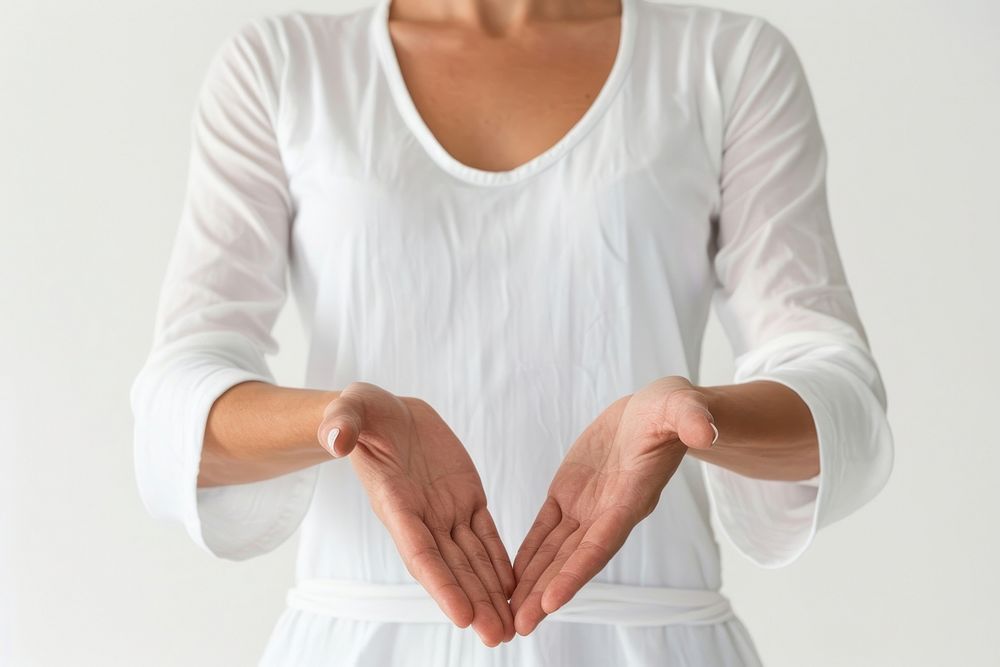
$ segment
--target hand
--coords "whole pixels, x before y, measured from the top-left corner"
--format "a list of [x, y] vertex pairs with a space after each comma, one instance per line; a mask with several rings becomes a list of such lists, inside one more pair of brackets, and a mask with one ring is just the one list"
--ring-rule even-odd
[[448, 617], [461, 628], [471, 625], [484, 643], [491, 647], [514, 637], [513, 619], [508, 600], [515, 584], [510, 559], [496, 529], [477, 470], [462, 443], [432, 407], [418, 398], [398, 397], [371, 383], [353, 382], [329, 403], [318, 431], [320, 441], [335, 457], [349, 456], [354, 469], [367, 492], [375, 513], [388, 529], [409, 573], [427, 590]]
[[510, 601], [518, 634], [528, 635], [544, 617], [570, 600], [580, 588], [601, 570], [624, 543], [632, 528], [655, 509], [661, 492], [680, 463], [688, 447], [709, 448], [718, 435], [704, 396], [684, 377], [672, 376], [657, 380], [636, 393], [620, 398], [609, 406], [574, 442], [552, 481], [546, 499], [514, 560], [514, 572], [517, 584]]

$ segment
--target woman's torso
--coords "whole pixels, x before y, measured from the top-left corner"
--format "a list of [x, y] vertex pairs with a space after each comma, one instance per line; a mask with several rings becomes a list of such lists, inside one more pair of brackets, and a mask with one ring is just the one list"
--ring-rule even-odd
[[[628, 0], [614, 66], [592, 105], [561, 141], [510, 172], [488, 172], [469, 167], [450, 156], [423, 123], [402, 81], [383, 20], [385, 3], [344, 15], [292, 13], [270, 18], [284, 48], [277, 132], [296, 210], [292, 232], [291, 283], [310, 338], [307, 386], [328, 389], [362, 379], [398, 394], [420, 396], [434, 406], [465, 444], [478, 468], [502, 538], [513, 553], [533, 520], [562, 456], [585, 426], [615, 399], [665, 375], [682, 374], [697, 383], [700, 348], [714, 284], [711, 261], [712, 219], [718, 207], [723, 109], [713, 72], [754, 18], [719, 10]], [[753, 664], [753, 648], [737, 620], [711, 627], [622, 629], [556, 624], [490, 652], [453, 628], [336, 621], [289, 610], [277, 627], [268, 655], [275, 665], [296, 637], [317, 647], [339, 636], [361, 654], [356, 663], [373, 664], [401, 634], [420, 633], [445, 661], [475, 656], [484, 664], [526, 664], [559, 654], [558, 664], [597, 664], [629, 644], [636, 665], [660, 655], [717, 657], [715, 664]], [[699, 463], [687, 459], [667, 486], [654, 513], [641, 523], [596, 580], [615, 583], [715, 590], [720, 587], [719, 558]], [[392, 583], [412, 581], [346, 461], [322, 464], [312, 504], [301, 530], [298, 579], [330, 578]], [[583, 634], [607, 640], [591, 647]]]

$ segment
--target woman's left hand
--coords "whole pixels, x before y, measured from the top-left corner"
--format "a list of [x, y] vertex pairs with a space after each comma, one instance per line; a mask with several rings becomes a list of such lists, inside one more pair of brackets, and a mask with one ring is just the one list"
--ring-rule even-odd
[[510, 600], [518, 634], [528, 635], [546, 615], [553, 612], [572, 598], [588, 580], [600, 572], [625, 541], [634, 526], [653, 511], [663, 489], [679, 465], [688, 447], [709, 448], [718, 435], [704, 395], [684, 377], [670, 375], [612, 403], [574, 442], [549, 487], [548, 496], [517, 553], [513, 567], [517, 584]]

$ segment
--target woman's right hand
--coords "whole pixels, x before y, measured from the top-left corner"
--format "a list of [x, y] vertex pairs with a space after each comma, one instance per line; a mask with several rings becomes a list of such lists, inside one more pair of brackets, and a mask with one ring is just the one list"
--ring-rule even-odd
[[353, 382], [328, 404], [318, 431], [319, 442], [335, 457], [348, 456], [367, 493], [376, 514], [388, 529], [408, 571], [427, 590], [448, 617], [461, 628], [471, 625], [486, 645], [495, 646], [514, 637], [514, 623], [508, 600], [515, 586], [512, 565], [489, 511], [481, 481], [473, 462], [457, 436], [430, 405], [417, 397], [399, 397], [371, 383]]

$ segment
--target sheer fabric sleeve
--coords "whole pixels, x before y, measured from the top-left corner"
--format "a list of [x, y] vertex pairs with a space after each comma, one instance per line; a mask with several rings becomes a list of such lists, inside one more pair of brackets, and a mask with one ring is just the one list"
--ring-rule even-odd
[[875, 496], [886, 482], [893, 462], [893, 439], [887, 419], [886, 392], [844, 272], [831, 225], [826, 192], [826, 151], [811, 93], [799, 58], [786, 36], [765, 20], [757, 18], [739, 66], [722, 78], [721, 89], [725, 120], [714, 267], [717, 280], [712, 304], [735, 353], [735, 383], [764, 379], [780, 382], [798, 393], [812, 413], [819, 441], [820, 473], [813, 479], [794, 482], [752, 479], [715, 465], [704, 464], [706, 482], [719, 523], [738, 551], [762, 567], [780, 567], [797, 559], [811, 543], [817, 530], [852, 513]]
[[151, 352], [131, 385], [130, 400], [134, 418], [134, 458], [136, 478], [142, 501], [153, 516], [181, 522], [196, 543], [221, 558], [245, 559], [274, 549], [294, 532], [310, 503], [317, 473], [315, 467], [259, 482], [201, 489], [196, 486], [207, 415], [214, 401], [230, 387], [247, 380], [275, 383], [264, 355], [278, 351], [271, 329], [286, 300], [286, 273], [293, 206], [275, 135], [281, 50], [273, 16], [248, 21], [217, 49], [203, 78], [191, 120], [191, 148], [183, 209], [159, 297]]

